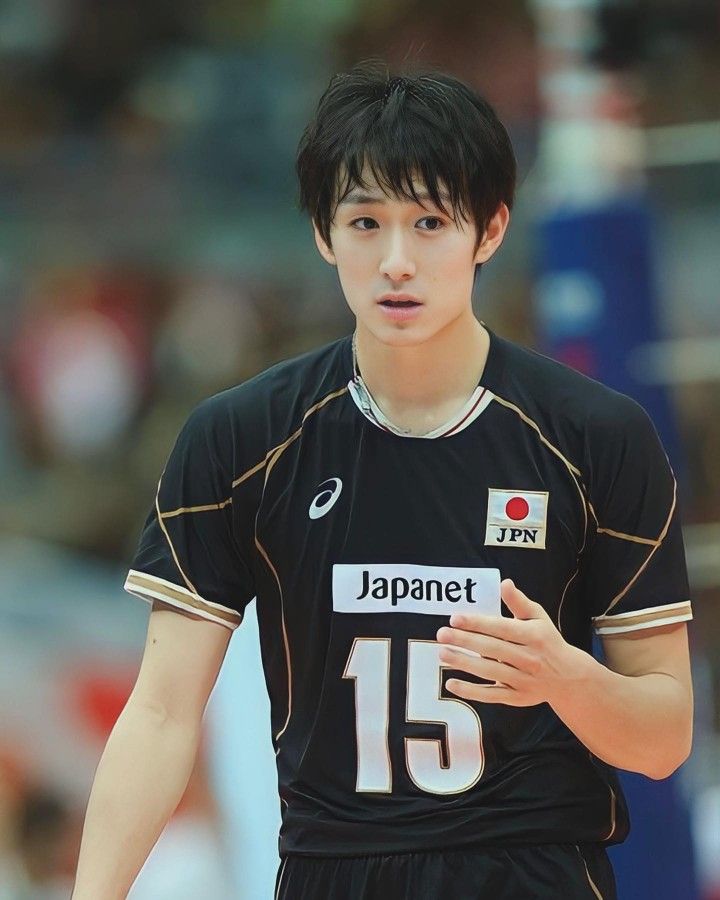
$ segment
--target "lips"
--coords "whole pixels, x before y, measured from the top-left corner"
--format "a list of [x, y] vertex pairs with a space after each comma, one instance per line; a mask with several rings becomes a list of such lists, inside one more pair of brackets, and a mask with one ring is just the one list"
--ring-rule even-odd
[[380, 305], [392, 308], [407, 308], [420, 305], [422, 304], [415, 296], [408, 294], [385, 294], [378, 301]]
[[419, 317], [424, 304], [411, 295], [386, 295], [377, 301], [382, 310], [382, 314], [390, 321], [397, 323], [406, 323]]

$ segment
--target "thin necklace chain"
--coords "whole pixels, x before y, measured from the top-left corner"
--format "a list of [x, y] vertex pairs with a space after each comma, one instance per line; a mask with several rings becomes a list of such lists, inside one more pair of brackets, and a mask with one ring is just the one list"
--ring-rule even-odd
[[[353, 381], [360, 393], [363, 399], [363, 405], [367, 413], [368, 413], [378, 420], [370, 404], [371, 399], [379, 411], [382, 416], [383, 424], [389, 427], [393, 430], [404, 435], [408, 435], [420, 437], [430, 433], [426, 431], [421, 434], [415, 434], [412, 429], [403, 428], [396, 425], [388, 419], [382, 411], [365, 384], [359, 369], [357, 361], [356, 332], [352, 333]], [[473, 394], [477, 391], [479, 385], [474, 389]]]
[[[353, 332], [352, 339], [353, 373], [353, 380], [363, 396], [365, 409], [369, 413], [376, 419], [368, 398], [372, 398], [370, 392], [364, 382], [360, 373], [357, 361], [356, 338], [356, 332]], [[410, 428], [403, 428], [394, 424], [383, 414], [384, 424], [394, 430], [405, 435], [413, 435], [413, 430]], [[418, 437], [423, 435], [414, 435]]]
[[356, 340], [356, 332], [353, 332], [352, 339], [352, 348], [353, 368], [353, 372], [354, 378], [358, 379], [360, 377], [357, 363]]

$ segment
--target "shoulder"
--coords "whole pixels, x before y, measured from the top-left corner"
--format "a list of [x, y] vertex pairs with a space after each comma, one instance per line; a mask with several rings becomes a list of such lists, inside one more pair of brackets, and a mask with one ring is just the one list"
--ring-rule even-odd
[[264, 453], [272, 443], [282, 440], [301, 424], [304, 413], [322, 400], [345, 389], [351, 373], [346, 371], [349, 335], [278, 362], [241, 383], [223, 390], [201, 401], [191, 412], [185, 427], [191, 431], [204, 433], [221, 445], [247, 449], [250, 455]]
[[516, 403], [531, 418], [540, 420], [558, 436], [564, 436], [578, 451], [587, 450], [588, 446], [613, 443], [655, 431], [645, 409], [632, 398], [547, 356], [496, 336], [503, 358], [502, 376], [498, 391], [500, 398]]
[[303, 353], [281, 360], [242, 383], [225, 390], [207, 400], [219, 412], [247, 414], [258, 408], [265, 410], [270, 401], [276, 410], [283, 406], [291, 407], [298, 403], [311, 403], [334, 389], [345, 387], [350, 376], [344, 369], [344, 355], [350, 338], [346, 336]]

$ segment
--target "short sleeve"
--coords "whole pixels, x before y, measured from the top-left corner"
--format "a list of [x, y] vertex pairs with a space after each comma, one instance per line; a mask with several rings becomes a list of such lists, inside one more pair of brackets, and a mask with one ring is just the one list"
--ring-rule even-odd
[[159, 482], [155, 499], [145, 522], [124, 586], [128, 592], [150, 603], [159, 600], [220, 624], [232, 630], [240, 624], [245, 606], [256, 595], [251, 568], [233, 533], [232, 461], [234, 457], [232, 435], [227, 419], [215, 398], [209, 398], [197, 406], [179, 433]]
[[589, 543], [583, 566], [584, 602], [589, 602], [594, 629], [598, 635], [629, 632], [692, 619], [686, 563], [678, 509], [676, 480], [656, 431], [646, 412], [632, 400], [622, 397], [622, 407], [602, 419], [589, 434], [589, 455], [591, 522], [595, 532]]

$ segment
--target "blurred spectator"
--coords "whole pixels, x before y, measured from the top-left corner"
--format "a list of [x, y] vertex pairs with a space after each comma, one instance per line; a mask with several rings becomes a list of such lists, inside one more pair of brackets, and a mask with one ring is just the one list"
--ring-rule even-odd
[[70, 813], [64, 802], [53, 790], [37, 787], [30, 790], [23, 799], [17, 818], [15, 844], [15, 853], [10, 855], [5, 864], [5, 871], [0, 874], [0, 900], [67, 900], [72, 886], [72, 873], [75, 863]]
[[24, 783], [24, 774], [22, 768], [17, 759], [17, 752], [8, 748], [0, 748], [0, 886], [6, 879], [11, 857], [14, 858], [17, 821], [22, 800], [22, 795]]
[[180, 396], [183, 388], [203, 396], [216, 392], [254, 374], [262, 365], [261, 338], [262, 327], [261, 316], [247, 292], [230, 280], [211, 272], [189, 274], [180, 280], [176, 302], [167, 319], [158, 344], [158, 359], [163, 378], [168, 379], [167, 387]]
[[142, 308], [144, 285], [131, 275], [70, 271], [40, 281], [30, 293], [9, 348], [9, 373], [21, 416], [25, 420], [24, 439], [26, 451], [40, 461], [91, 456], [114, 445], [128, 426], [140, 403], [142, 389], [148, 377], [150, 365], [149, 354], [148, 311]]

